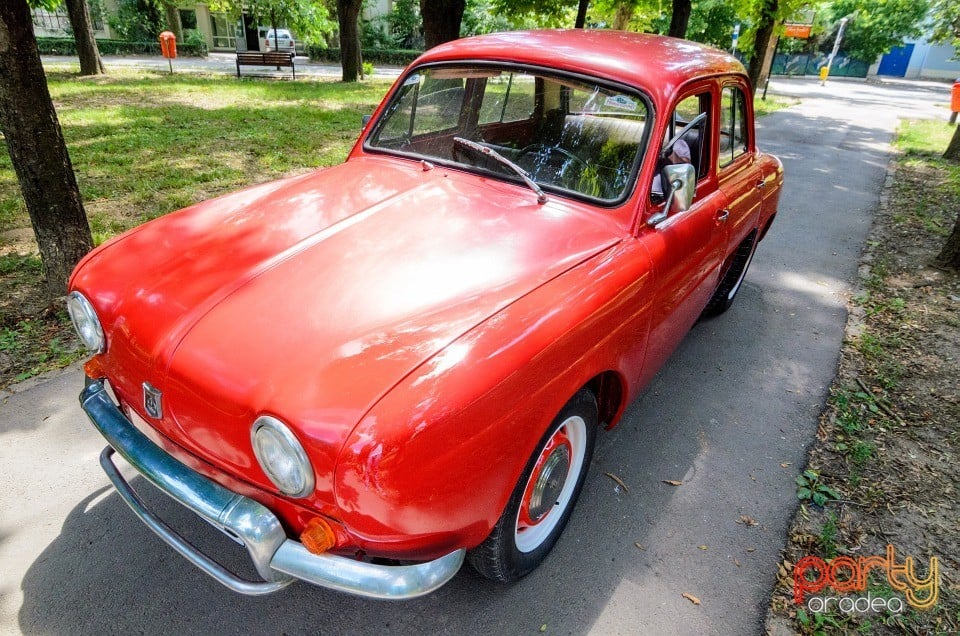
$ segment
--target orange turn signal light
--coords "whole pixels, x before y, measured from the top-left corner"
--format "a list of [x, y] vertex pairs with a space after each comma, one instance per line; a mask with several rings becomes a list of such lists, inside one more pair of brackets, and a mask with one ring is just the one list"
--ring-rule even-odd
[[327, 521], [318, 517], [316, 517], [308, 521], [300, 536], [300, 540], [304, 547], [310, 552], [314, 554], [322, 554], [335, 547], [337, 542], [335, 533], [333, 529]]

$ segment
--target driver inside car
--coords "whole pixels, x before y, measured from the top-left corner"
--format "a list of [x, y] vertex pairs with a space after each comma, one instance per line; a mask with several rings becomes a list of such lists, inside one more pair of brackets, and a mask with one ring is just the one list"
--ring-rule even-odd
[[[685, 140], [681, 139], [676, 141], [669, 155], [666, 160], [665, 165], [673, 165], [687, 163], [691, 163], [691, 155], [689, 146]], [[659, 170], [653, 179], [651, 189], [651, 197], [656, 201], [663, 201], [664, 195], [661, 180], [661, 173]]]

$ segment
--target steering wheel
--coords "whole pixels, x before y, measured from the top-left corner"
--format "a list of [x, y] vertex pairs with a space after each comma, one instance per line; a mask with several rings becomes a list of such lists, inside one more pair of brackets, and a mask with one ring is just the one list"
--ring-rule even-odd
[[565, 158], [571, 160], [583, 168], [587, 168], [588, 164], [582, 159], [564, 148], [557, 146], [552, 146], [544, 144], [532, 144], [527, 146], [520, 151], [520, 155], [533, 154], [540, 154], [548, 156], [553, 153], [559, 154]]

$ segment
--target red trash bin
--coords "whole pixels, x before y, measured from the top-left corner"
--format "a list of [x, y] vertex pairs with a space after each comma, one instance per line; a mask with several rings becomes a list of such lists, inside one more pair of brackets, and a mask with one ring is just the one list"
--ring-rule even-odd
[[960, 111], [960, 77], [954, 83], [952, 88], [951, 105], [951, 112], [950, 123], [953, 124], [956, 122], [957, 116]]

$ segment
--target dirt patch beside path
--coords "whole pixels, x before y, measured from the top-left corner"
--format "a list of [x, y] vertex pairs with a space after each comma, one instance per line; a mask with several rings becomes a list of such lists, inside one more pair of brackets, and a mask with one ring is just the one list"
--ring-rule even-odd
[[[797, 480], [800, 508], [790, 530], [766, 627], [769, 634], [955, 634], [960, 632], [960, 428], [960, 276], [930, 266], [960, 210], [958, 189], [947, 184], [951, 174], [932, 165], [899, 157], [893, 164], [860, 271], [860, 288], [851, 300], [851, 313], [837, 377], [809, 459], [808, 471]], [[932, 556], [937, 558], [938, 586], [918, 590], [912, 600], [907, 591], [921, 585], [902, 585], [905, 575], [887, 575], [888, 545], [893, 547], [895, 566], [912, 556], [916, 583], [929, 576]], [[794, 597], [796, 563], [805, 574], [799, 587], [807, 588], [801, 604]], [[861, 582], [862, 557], [881, 556]], [[805, 557], [821, 558], [827, 572], [818, 571], [815, 560], [800, 561]], [[840, 590], [830, 585], [832, 572]], [[916, 608], [930, 600], [930, 609]]]

